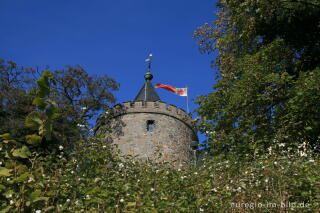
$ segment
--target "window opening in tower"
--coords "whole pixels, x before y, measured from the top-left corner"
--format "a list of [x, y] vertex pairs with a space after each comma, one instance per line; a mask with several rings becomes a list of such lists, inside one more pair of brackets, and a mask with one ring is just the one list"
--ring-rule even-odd
[[146, 126], [147, 125], [146, 127], [148, 132], [152, 132], [154, 130], [155, 126], [155, 121], [153, 120], [147, 120]]

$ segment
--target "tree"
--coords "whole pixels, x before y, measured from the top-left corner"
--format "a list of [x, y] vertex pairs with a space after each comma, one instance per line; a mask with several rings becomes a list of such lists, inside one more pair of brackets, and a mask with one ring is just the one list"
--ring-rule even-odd
[[[119, 84], [113, 79], [106, 76], [91, 76], [80, 66], [71, 67], [69, 66], [64, 69], [52, 71], [55, 84], [50, 84], [50, 93], [47, 98], [55, 103], [60, 110], [61, 114], [59, 117], [54, 119], [57, 137], [59, 137], [61, 143], [70, 145], [81, 137], [81, 132], [90, 129], [91, 121], [97, 118], [97, 112], [104, 110], [109, 107], [109, 104], [115, 102], [115, 98], [112, 92], [118, 90]], [[40, 108], [43, 100], [38, 99], [39, 103], [33, 103], [33, 101], [37, 96], [37, 89], [39, 81], [35, 80], [44, 72], [39, 72], [33, 68], [19, 67], [15, 62], [0, 60], [0, 133], [9, 133], [15, 136], [22, 136], [30, 133], [30, 129], [26, 128], [24, 119], [26, 115], [34, 111], [35, 104]]]
[[296, 0], [292, 1], [266, 0], [220, 0], [217, 5], [219, 9], [216, 20], [213, 25], [205, 24], [195, 31], [194, 36], [199, 41], [200, 51], [208, 53], [217, 51], [219, 55], [216, 60], [216, 65], [219, 70], [213, 92], [205, 96], [199, 97], [197, 103], [201, 105], [197, 111], [204, 118], [201, 127], [203, 132], [207, 132], [210, 142], [216, 144], [217, 150], [224, 152], [226, 150], [241, 154], [253, 156], [258, 152], [267, 150], [274, 143], [283, 145], [288, 148], [299, 147], [303, 144], [319, 150], [320, 134], [319, 122], [320, 112], [318, 107], [320, 94], [320, 68], [320, 2], [315, 0]]

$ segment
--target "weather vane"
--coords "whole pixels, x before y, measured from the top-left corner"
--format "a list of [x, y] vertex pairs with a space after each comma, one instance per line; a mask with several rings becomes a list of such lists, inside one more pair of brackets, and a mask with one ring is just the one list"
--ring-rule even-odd
[[148, 58], [144, 60], [146, 61], [144, 62], [148, 62], [148, 72], [150, 72], [151, 68], [152, 58], [153, 54], [151, 53], [150, 53]]

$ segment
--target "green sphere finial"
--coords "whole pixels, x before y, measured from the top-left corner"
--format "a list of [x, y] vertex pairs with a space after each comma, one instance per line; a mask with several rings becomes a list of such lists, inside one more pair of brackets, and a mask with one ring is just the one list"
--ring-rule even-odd
[[153, 76], [149, 70], [144, 76], [146, 81], [154, 79], [153, 78]]

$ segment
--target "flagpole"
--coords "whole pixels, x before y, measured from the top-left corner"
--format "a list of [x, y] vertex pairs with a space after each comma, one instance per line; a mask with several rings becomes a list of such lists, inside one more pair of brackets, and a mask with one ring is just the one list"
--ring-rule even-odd
[[189, 113], [189, 109], [188, 98], [188, 87], [186, 85], [187, 90], [187, 94], [186, 98], [187, 104], [187, 113]]

